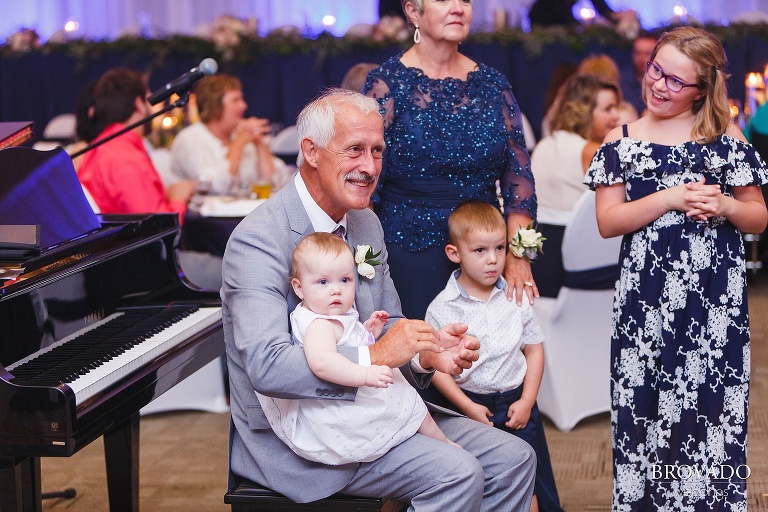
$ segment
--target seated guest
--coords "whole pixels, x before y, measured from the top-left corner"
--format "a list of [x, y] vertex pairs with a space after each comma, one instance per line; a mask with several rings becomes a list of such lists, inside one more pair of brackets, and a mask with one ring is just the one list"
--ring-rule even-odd
[[[156, 170], [144, 145], [142, 135], [149, 125], [144, 124], [117, 137], [85, 153], [79, 171], [80, 181], [92, 196], [101, 213], [140, 213], [177, 212], [182, 219], [197, 183], [190, 181], [183, 181], [170, 186], [166, 190]], [[145, 74], [126, 68], [116, 68], [106, 72], [98, 81], [94, 91], [94, 121], [99, 134], [95, 140], [101, 140], [148, 116], [151, 108], [146, 99], [148, 93]]]
[[[581, 22], [574, 17], [573, 9], [578, 0], [535, 0], [529, 9], [528, 15], [531, 25], [546, 26], [554, 26], [558, 25], [567, 26], [576, 26]], [[592, 0], [591, 3], [600, 15], [606, 19], [609, 23], [618, 25], [631, 19], [636, 20], [637, 16], [636, 12], [631, 10], [621, 11], [615, 11], [607, 4], [605, 0]]]
[[378, 67], [378, 64], [367, 62], [362, 62], [352, 66], [345, 74], [342, 80], [340, 88], [351, 90], [357, 92], [361, 92], [365, 83], [366, 78], [369, 71]]
[[[75, 108], [76, 132], [76, 141], [66, 146], [65, 149], [70, 155], [80, 151], [86, 147], [98, 134], [93, 116], [94, 116], [94, 93], [96, 82], [92, 81], [87, 84], [83, 87], [78, 95]], [[84, 155], [82, 154], [73, 158], [73, 165], [76, 171], [78, 170]]]
[[268, 120], [254, 117], [244, 118], [248, 106], [244, 99], [240, 80], [232, 75], [220, 74], [202, 78], [195, 88], [195, 95], [201, 121], [182, 129], [175, 137], [171, 147], [171, 172], [179, 178], [196, 180], [207, 185], [210, 193], [222, 195], [237, 193], [257, 182], [270, 183], [277, 189], [287, 180], [287, 169], [283, 161], [272, 154], [266, 140], [270, 132], [270, 124]]
[[[614, 59], [605, 54], [592, 54], [581, 60], [573, 75], [589, 75], [597, 77], [603, 81], [615, 84], [621, 99], [621, 95], [620, 81], [621, 77], [620, 70]], [[552, 134], [552, 121], [558, 109], [562, 99], [566, 85], [567, 79], [560, 85], [555, 97], [550, 104], [545, 113], [542, 123], [541, 131], [543, 138]], [[629, 113], [627, 118], [631, 118], [631, 113]]]
[[592, 159], [607, 133], [619, 123], [619, 92], [615, 84], [590, 75], [575, 75], [566, 82], [562, 98], [552, 122], [553, 133], [540, 141], [531, 154], [531, 168], [535, 179], [539, 207], [538, 211], [539, 231], [547, 238], [542, 253], [531, 265], [541, 296], [556, 297], [561, 286], [564, 275], [561, 246], [564, 229], [570, 220], [576, 201], [588, 188], [583, 183], [585, 173]]
[[364, 347], [337, 346], [337, 352], [356, 364], [398, 367], [411, 385], [425, 386], [435, 370], [457, 375], [478, 359], [479, 341], [466, 334], [466, 324], [451, 324], [437, 330], [421, 320], [403, 319], [399, 299], [391, 279], [383, 231], [376, 214], [367, 208], [381, 171], [385, 143], [383, 122], [377, 101], [348, 90], [333, 89], [307, 105], [296, 120], [300, 139], [299, 174], [240, 223], [229, 239], [223, 264], [222, 309], [230, 382], [231, 414], [234, 426], [229, 455], [231, 472], [266, 486], [300, 503], [317, 500], [338, 492], [351, 495], [393, 499], [410, 504], [411, 510], [528, 510], [531, 501], [536, 462], [531, 447], [511, 434], [442, 409], [431, 411], [437, 425], [456, 446], [416, 433], [375, 460], [331, 466], [307, 460], [293, 452], [273, 431], [255, 393], [282, 399], [315, 399], [320, 407], [325, 403], [356, 400], [358, 387], [332, 384], [313, 375], [301, 346], [293, 341], [289, 316], [300, 302], [289, 281], [292, 254], [301, 239], [315, 231], [345, 234], [349, 246], [369, 245], [378, 255], [374, 272], [359, 277], [354, 304], [359, 316], [367, 318], [376, 310], [388, 311], [390, 318], [375, 344]]
[[643, 83], [646, 73], [647, 64], [651, 59], [652, 52], [657, 42], [657, 37], [649, 32], [640, 32], [633, 41], [632, 52], [631, 56], [632, 62], [632, 72], [622, 74], [621, 89], [624, 100], [632, 104], [637, 112], [641, 114], [645, 111], [646, 107], [642, 95]]

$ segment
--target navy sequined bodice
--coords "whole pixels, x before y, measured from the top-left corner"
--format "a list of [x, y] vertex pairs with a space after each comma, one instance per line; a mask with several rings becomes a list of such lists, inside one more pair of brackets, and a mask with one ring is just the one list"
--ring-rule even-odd
[[498, 179], [506, 213], [515, 212], [535, 218], [536, 202], [528, 154], [525, 147], [519, 108], [506, 78], [493, 68], [480, 64], [475, 71], [469, 73], [466, 81], [452, 78], [432, 79], [416, 68], [408, 68], [400, 62], [401, 54], [393, 57], [369, 74], [363, 91], [380, 102], [384, 117], [386, 146], [382, 174], [374, 201], [384, 229], [387, 244], [396, 243], [412, 252], [447, 243], [447, 216], [461, 202], [473, 198], [497, 205], [496, 183]]

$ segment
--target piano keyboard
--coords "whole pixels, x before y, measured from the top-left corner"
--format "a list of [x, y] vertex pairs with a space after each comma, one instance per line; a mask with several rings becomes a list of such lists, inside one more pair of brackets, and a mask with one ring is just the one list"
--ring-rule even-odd
[[73, 390], [78, 405], [120, 380], [192, 336], [221, 319], [221, 307], [179, 307], [154, 310], [149, 317], [144, 309], [121, 311], [86, 329], [66, 338], [15, 363], [7, 368], [14, 377], [15, 384], [50, 386], [66, 384]]

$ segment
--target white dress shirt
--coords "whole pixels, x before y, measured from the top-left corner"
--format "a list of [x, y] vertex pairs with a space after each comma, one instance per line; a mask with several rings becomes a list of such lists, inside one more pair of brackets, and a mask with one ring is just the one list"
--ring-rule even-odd
[[427, 309], [425, 320], [434, 327], [461, 321], [469, 326], [467, 334], [475, 336], [480, 342], [479, 358], [470, 369], [466, 369], [454, 379], [460, 388], [474, 393], [485, 394], [508, 391], [519, 387], [523, 382], [527, 369], [527, 364], [522, 350], [524, 345], [543, 343], [544, 336], [530, 304], [524, 300], [520, 306], [506, 298], [507, 283], [500, 277], [486, 302], [469, 295], [456, 280], [462, 270], [456, 270], [451, 276], [444, 290], [440, 292]]

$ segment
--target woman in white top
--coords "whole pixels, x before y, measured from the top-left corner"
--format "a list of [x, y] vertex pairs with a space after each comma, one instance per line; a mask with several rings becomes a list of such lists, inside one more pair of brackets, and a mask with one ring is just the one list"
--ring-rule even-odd
[[556, 297], [561, 286], [564, 274], [562, 259], [561, 246], [564, 229], [570, 220], [575, 202], [589, 188], [582, 183], [588, 166], [607, 133], [619, 123], [620, 92], [616, 85], [591, 75], [573, 75], [564, 85], [562, 98], [552, 122], [553, 133], [539, 141], [531, 155], [531, 168], [535, 179], [538, 202], [538, 214], [539, 229], [547, 239], [543, 252], [535, 261], [532, 268], [541, 296]]
[[266, 140], [270, 132], [269, 120], [254, 117], [244, 118], [248, 106], [243, 98], [241, 82], [234, 76], [221, 74], [203, 77], [195, 88], [195, 96], [201, 120], [181, 130], [171, 145], [171, 172], [182, 179], [196, 180], [207, 186], [210, 194], [226, 194], [237, 193], [257, 182], [268, 182], [279, 188], [287, 173], [285, 164], [271, 153]]

